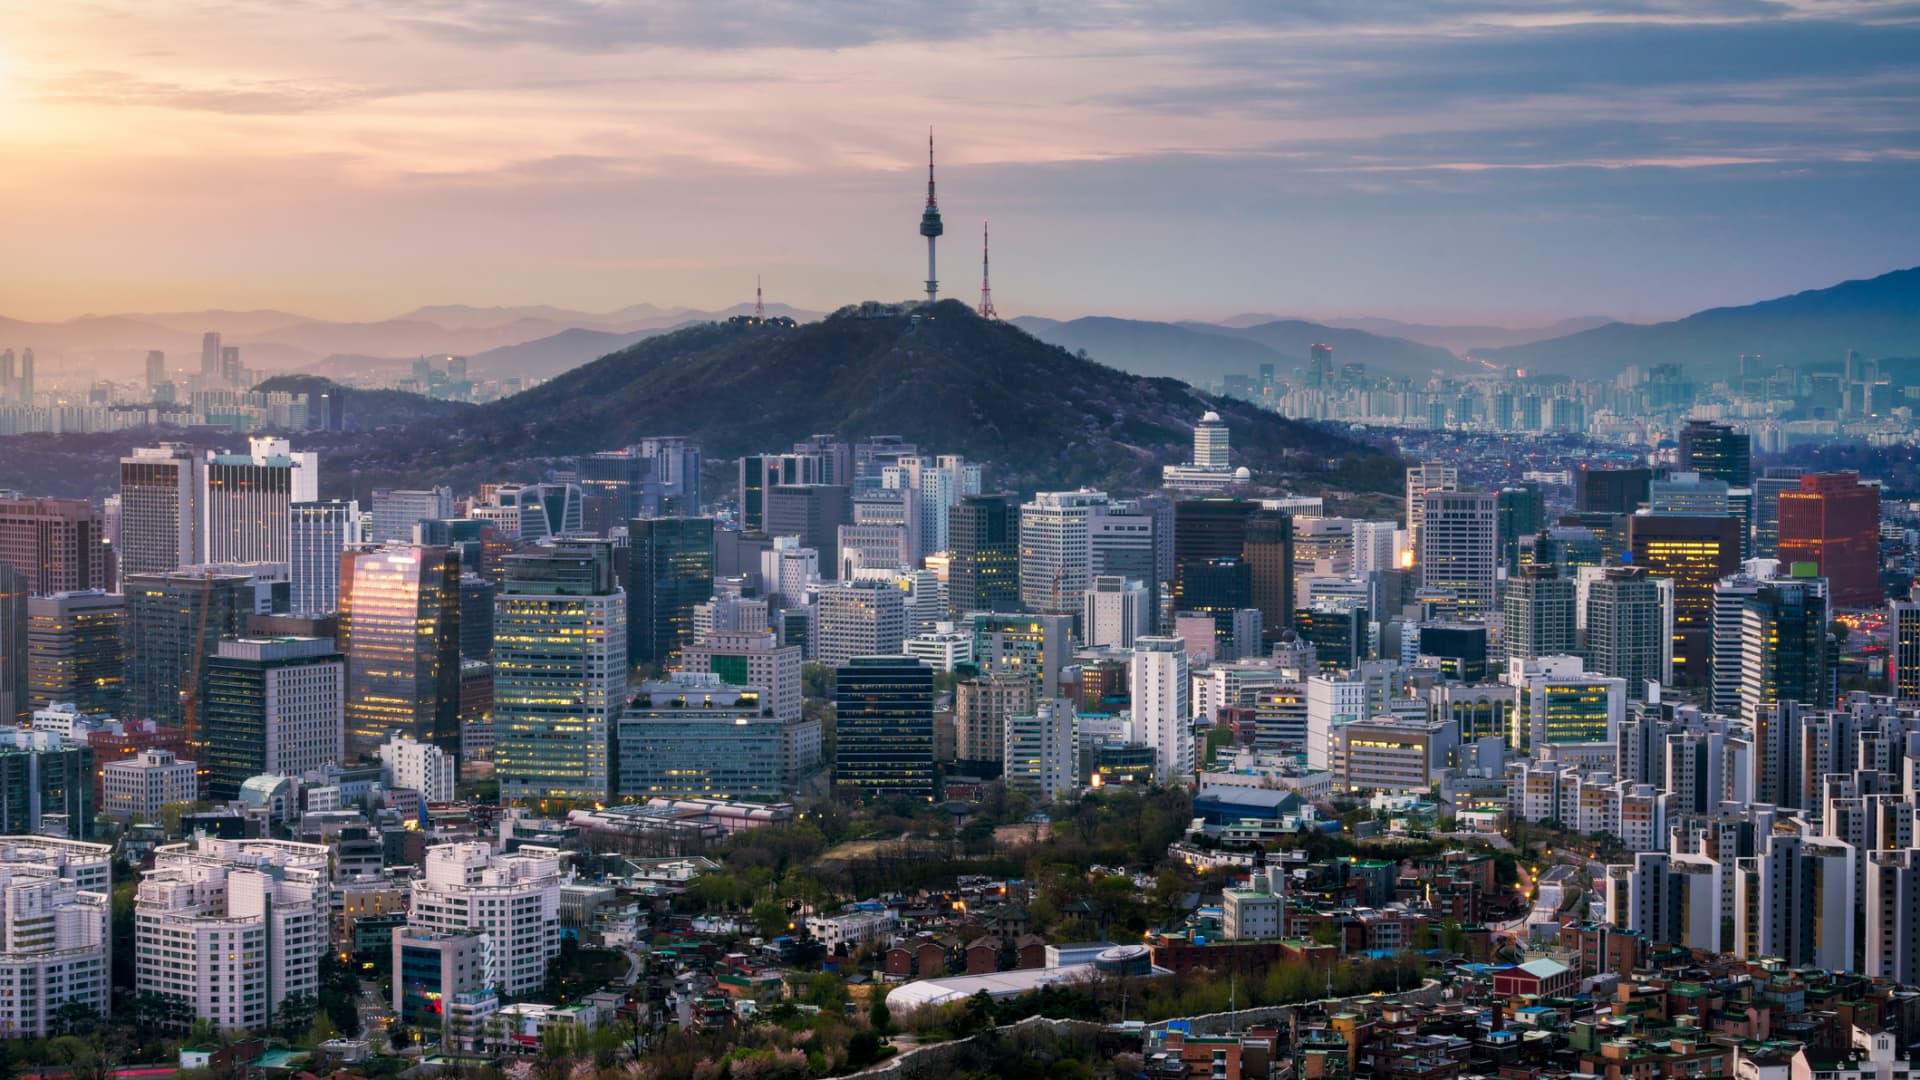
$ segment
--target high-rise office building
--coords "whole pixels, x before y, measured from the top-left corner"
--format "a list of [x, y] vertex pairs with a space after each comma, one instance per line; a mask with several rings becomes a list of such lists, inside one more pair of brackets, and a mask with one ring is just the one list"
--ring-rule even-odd
[[1768, 466], [1753, 483], [1753, 534], [1752, 553], [1756, 558], [1774, 558], [1777, 554], [1779, 519], [1779, 497], [1783, 492], [1799, 490], [1801, 478], [1808, 472], [1803, 466]]
[[[406, 931], [416, 934], [482, 934], [489, 940], [493, 976], [486, 984], [502, 995], [524, 995], [538, 991], [546, 982], [549, 963], [560, 953], [559, 901], [562, 882], [559, 853], [535, 847], [508, 854], [495, 854], [486, 842], [459, 842], [428, 847], [421, 876], [413, 879]], [[396, 997], [402, 992], [401, 980], [395, 979]]]
[[1714, 587], [1720, 580], [1738, 572], [1741, 547], [1738, 522], [1731, 517], [1695, 517], [1640, 514], [1629, 519], [1629, 542], [1633, 565], [1644, 567], [1650, 576], [1672, 579], [1673, 679], [1680, 686], [1705, 686], [1710, 676], [1711, 626]]
[[1741, 644], [1741, 705], [1743, 715], [1752, 721], [1762, 709], [1781, 701], [1809, 703], [1831, 702], [1835, 697], [1833, 663], [1829, 655], [1829, 607], [1820, 580], [1788, 580], [1765, 581], [1743, 605]]
[[1091, 579], [1090, 518], [1094, 507], [1108, 501], [1104, 493], [1089, 491], [1040, 493], [1019, 509], [1019, 587], [1022, 606], [1029, 611], [1074, 614]]
[[820, 553], [821, 573], [837, 578], [839, 570], [839, 528], [852, 522], [852, 505], [849, 488], [841, 485], [811, 484], [781, 484], [766, 490], [764, 532], [773, 537], [789, 536], [798, 538], [801, 546], [812, 548]]
[[1251, 574], [1251, 605], [1261, 611], [1265, 637], [1269, 643], [1275, 641], [1291, 627], [1294, 596], [1293, 523], [1290, 515], [1272, 511], [1260, 511], [1249, 520], [1242, 554]]
[[89, 745], [70, 743], [57, 731], [0, 725], [0, 836], [42, 835], [83, 840], [91, 839], [95, 816], [93, 753]]
[[1035, 678], [1042, 697], [1055, 697], [1061, 692], [1061, 672], [1069, 661], [1073, 638], [1073, 620], [1071, 616], [1046, 614], [975, 613], [971, 621], [974, 663], [983, 671], [1028, 674]]
[[966, 770], [993, 769], [1002, 759], [1006, 723], [1010, 716], [1033, 711], [1038, 681], [1032, 674], [1002, 671], [961, 678], [955, 685], [955, 755]]
[[1165, 495], [1151, 494], [1128, 500], [1112, 500], [1092, 505], [1089, 522], [1090, 574], [1117, 576], [1139, 581], [1146, 589], [1152, 621], [1141, 629], [1143, 633], [1152, 633], [1157, 625], [1163, 592], [1174, 581], [1173, 544], [1174, 501]]
[[1549, 655], [1567, 655], [1576, 652], [1576, 584], [1572, 579], [1561, 576], [1552, 564], [1533, 564], [1509, 582], [1504, 600], [1504, 624], [1502, 635], [1505, 654], [1510, 661]]
[[1185, 784], [1193, 774], [1195, 757], [1187, 657], [1183, 640], [1171, 637], [1145, 637], [1136, 640], [1129, 671], [1129, 690], [1134, 719], [1141, 741], [1154, 750], [1154, 780], [1161, 784]]
[[[771, 533], [766, 521], [767, 496], [778, 486], [829, 483], [825, 473], [828, 466], [826, 458], [814, 453], [744, 455], [739, 463], [740, 527], [745, 531]], [[837, 479], [832, 482], [834, 486], [851, 489], [846, 481]], [[879, 470], [873, 472], [874, 486], [878, 486]]]
[[1422, 496], [1430, 492], [1453, 492], [1459, 490], [1458, 467], [1435, 461], [1427, 461], [1408, 467], [1405, 483], [1408, 539], [1414, 551], [1419, 552], [1420, 532], [1426, 510]]
[[224, 1033], [264, 1028], [286, 1000], [317, 997], [321, 955], [329, 949], [330, 851], [326, 845], [260, 839], [236, 840], [201, 837], [195, 842], [163, 845], [154, 852], [154, 867], [143, 876], [135, 904], [135, 990], [175, 999], [192, 1015]]
[[837, 665], [835, 694], [837, 743], [833, 772], [834, 787], [854, 796], [901, 797], [931, 800], [936, 793], [933, 753], [933, 670], [910, 656], [857, 656]]
[[184, 444], [164, 444], [154, 448], [138, 448], [121, 460], [119, 521], [115, 541], [115, 555], [120, 575], [163, 573], [204, 561], [203, 517], [200, 503], [203, 495], [206, 463], [203, 455]]
[[45, 708], [55, 702], [71, 702], [81, 713], [120, 715], [125, 686], [124, 635], [126, 608], [125, 595], [91, 590], [32, 597], [27, 604], [28, 682], [33, 708]]
[[1724, 516], [1731, 514], [1731, 486], [1721, 480], [1692, 472], [1677, 472], [1650, 482], [1648, 498], [1648, 512], [1658, 515]]
[[1829, 583], [1834, 608], [1876, 608], [1884, 600], [1879, 575], [1879, 488], [1859, 482], [1856, 472], [1804, 475], [1797, 490], [1781, 491], [1778, 496], [1778, 557], [1784, 565], [1810, 561]]
[[204, 674], [208, 663], [217, 653], [219, 639], [241, 635], [247, 616], [255, 611], [256, 582], [248, 576], [195, 570], [125, 576], [125, 713], [175, 728], [187, 723], [189, 709], [199, 715], [205, 700]]
[[1507, 681], [1517, 689], [1518, 697], [1513, 733], [1513, 749], [1537, 754], [1542, 746], [1615, 744], [1625, 712], [1626, 688], [1622, 679], [1586, 672], [1577, 657], [1552, 657], [1522, 661], [1507, 673]]
[[414, 543], [414, 528], [420, 521], [449, 519], [454, 516], [452, 488], [442, 486], [429, 489], [377, 489], [372, 493], [371, 510], [371, 540], [375, 545]]
[[102, 516], [85, 500], [8, 498], [0, 495], [0, 564], [9, 564], [26, 576], [28, 590], [35, 595], [110, 587]]
[[215, 563], [289, 562], [291, 504], [318, 501], [319, 481], [318, 454], [292, 451], [286, 439], [253, 437], [247, 454], [210, 454], [205, 465], [205, 492], [200, 504], [204, 515], [205, 561]]
[[1630, 699], [1645, 699], [1648, 682], [1665, 682], [1665, 622], [1660, 585], [1648, 578], [1645, 567], [1608, 567], [1602, 577], [1588, 585], [1586, 607], [1588, 670], [1623, 680]]
[[362, 533], [361, 513], [357, 502], [333, 500], [324, 502], [295, 502], [289, 507], [288, 556], [290, 591], [289, 612], [297, 616], [313, 617], [334, 613], [339, 609], [339, 574], [344, 552], [359, 544]]
[[1215, 621], [1214, 657], [1224, 661], [1239, 658], [1235, 619], [1239, 611], [1253, 609], [1252, 568], [1239, 557], [1219, 557], [1180, 563], [1175, 605], [1177, 612], [1207, 615]]
[[951, 610], [960, 616], [976, 611], [1015, 611], [1020, 607], [1020, 509], [1013, 497], [1004, 494], [963, 496], [950, 513], [949, 528], [950, 553], [948, 588]]
[[1920, 600], [1895, 600], [1890, 606], [1889, 623], [1889, 686], [1897, 700], [1904, 702], [1920, 701]]
[[427, 741], [451, 752], [458, 751], [460, 690], [459, 559], [445, 547], [412, 545], [343, 554], [340, 576], [340, 647], [347, 660], [347, 741], [349, 754], [370, 753], [396, 733]]
[[693, 642], [695, 608], [712, 597], [714, 574], [714, 530], [711, 518], [638, 519], [629, 523], [627, 593], [629, 623], [626, 641], [630, 665], [672, 666], [678, 662], [685, 647]]
[[762, 591], [769, 603], [776, 608], [796, 607], [806, 603], [809, 589], [820, 583], [820, 554], [818, 550], [804, 545], [794, 536], [773, 537], [773, 548], [761, 554], [760, 579]]
[[1074, 790], [1077, 773], [1075, 711], [1068, 702], [1056, 700], [1039, 702], [1032, 712], [1018, 713], [1007, 718], [1004, 732], [1003, 775], [1008, 791], [1024, 793], [1045, 804], [1067, 796]]
[[1492, 612], [1495, 599], [1497, 552], [1497, 495], [1491, 492], [1428, 491], [1419, 496], [1421, 521], [1417, 544], [1421, 587], [1443, 598], [1435, 605], [1443, 618], [1483, 618]]
[[406, 789], [418, 792], [422, 800], [427, 803], [450, 802], [456, 798], [457, 758], [438, 747], [403, 736], [397, 736], [379, 748], [384, 780], [389, 788]]
[[207, 662], [199, 763], [208, 769], [208, 796], [218, 802], [237, 798], [246, 779], [265, 774], [299, 776], [344, 759], [346, 664], [331, 638], [238, 638], [219, 641], [217, 654]]
[[210, 377], [218, 376], [220, 372], [221, 356], [221, 335], [217, 332], [208, 332], [203, 335], [201, 355], [201, 375]]
[[506, 579], [496, 600], [493, 710], [494, 756], [503, 801], [531, 804], [557, 800], [589, 804], [610, 802], [614, 794], [613, 728], [625, 699], [628, 616], [625, 593], [616, 582], [611, 544], [565, 541], [552, 549], [507, 558]]
[[713, 673], [674, 672], [666, 681], [644, 683], [617, 721], [619, 798], [640, 801], [656, 798], [715, 798], [764, 802], [784, 799], [818, 766], [821, 744], [818, 720], [780, 720], [759, 687], [732, 685]]
[[110, 846], [34, 837], [0, 838], [0, 966], [15, 993], [0, 995], [0, 1038], [25, 1040], [58, 1034], [61, 1011], [73, 1006], [104, 1018], [110, 1013]]
[[784, 723], [799, 720], [803, 714], [802, 649], [796, 645], [780, 645], [773, 633], [764, 629], [717, 631], [703, 641], [689, 646], [683, 654], [683, 669], [688, 673], [715, 673], [726, 685], [758, 688], [766, 705], [772, 709], [774, 717]]
[[1538, 483], [1530, 481], [1521, 484], [1504, 486], [1498, 493], [1496, 501], [1499, 566], [1510, 576], [1517, 574], [1520, 566], [1521, 540], [1534, 536], [1547, 525], [1544, 496]]
[[1632, 515], [1647, 502], [1652, 475], [1649, 468], [1628, 468], [1624, 469], [1582, 469], [1575, 473], [1576, 498], [1575, 509], [1577, 513], [1599, 513], [1621, 515]]
[[1082, 618], [1083, 636], [1088, 647], [1130, 648], [1137, 637], [1151, 632], [1153, 621], [1148, 592], [1140, 582], [1119, 576], [1097, 575], [1085, 596], [1085, 606]]
[[493, 652], [493, 625], [497, 588], [491, 580], [463, 570], [459, 583], [460, 631], [460, 654], [463, 660], [490, 660]]
[[1730, 425], [1701, 420], [1690, 420], [1682, 430], [1679, 437], [1680, 469], [1698, 473], [1707, 478], [1720, 480], [1732, 487], [1748, 487], [1752, 484], [1751, 435], [1734, 430]]
[[162, 350], [150, 350], [147, 354], [145, 364], [145, 382], [150, 395], [157, 391], [161, 384], [168, 382], [165, 354]]
[[815, 644], [815, 656], [820, 663], [838, 667], [858, 657], [899, 654], [908, 634], [905, 594], [890, 581], [857, 581], [820, 588], [814, 605], [818, 618], [818, 640]]
[[0, 724], [28, 724], [32, 712], [29, 655], [29, 592], [25, 574], [8, 564], [0, 563]]
[[1723, 715], [1732, 716], [1740, 713], [1743, 675], [1743, 639], [1746, 603], [1758, 595], [1765, 579], [1746, 573], [1741, 573], [1720, 580], [1714, 587], [1710, 620], [1711, 646], [1710, 689], [1709, 700], [1712, 710]]

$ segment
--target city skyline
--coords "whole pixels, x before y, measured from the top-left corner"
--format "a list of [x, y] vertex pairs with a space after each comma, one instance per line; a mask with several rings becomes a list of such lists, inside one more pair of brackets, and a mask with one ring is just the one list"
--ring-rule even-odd
[[1916, 16], [1901, 4], [1561, 4], [1545, 12], [1486, 2], [1430, 13], [1115, 5], [1009, 11], [985, 4], [942, 10], [528, 8], [476, 0], [412, 6], [376, 18], [347, 3], [268, 11], [239, 3], [13, 11], [0, 61], [0, 129], [23, 162], [0, 181], [13, 246], [34, 253], [0, 271], [7, 318], [55, 320], [85, 312], [276, 307], [329, 318], [384, 318], [422, 303], [551, 303], [602, 311], [636, 301], [713, 308], [745, 300], [757, 273], [774, 299], [814, 309], [917, 292], [920, 141], [929, 122], [940, 135], [943, 209], [954, 225], [946, 294], [973, 293], [971, 229], [993, 219], [1005, 313], [1221, 318], [1244, 312], [1527, 324], [1592, 314], [1645, 322], [1874, 275], [1910, 262], [1915, 162]]

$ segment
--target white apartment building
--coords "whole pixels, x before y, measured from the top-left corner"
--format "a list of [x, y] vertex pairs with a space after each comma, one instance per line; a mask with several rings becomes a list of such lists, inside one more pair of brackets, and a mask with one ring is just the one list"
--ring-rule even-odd
[[47, 1035], [52, 1018], [63, 1005], [78, 1002], [105, 1017], [110, 1007], [110, 846], [34, 837], [0, 837], [0, 1038], [35, 1038]]
[[1047, 803], [1071, 794], [1075, 785], [1076, 771], [1075, 713], [1068, 701], [1041, 701], [1030, 715], [1012, 715], [1006, 719], [1003, 760], [1005, 781], [1009, 790], [1024, 791]]
[[1228, 888], [1223, 890], [1223, 935], [1228, 940], [1258, 940], [1278, 938], [1282, 936], [1284, 897], [1265, 888], [1260, 877], [1256, 876], [1254, 888]]
[[207, 1020], [224, 1032], [264, 1027], [286, 998], [317, 995], [319, 958], [329, 946], [330, 863], [327, 846], [260, 839], [227, 840], [202, 837], [197, 843], [166, 844], [155, 852], [155, 864], [140, 883], [135, 904], [136, 989], [181, 1000], [196, 1018]]
[[1187, 657], [1182, 639], [1173, 637], [1142, 637], [1137, 639], [1129, 670], [1131, 700], [1134, 722], [1143, 742], [1155, 749], [1155, 781], [1162, 784], [1191, 782], [1194, 771], [1194, 741]]
[[456, 797], [456, 759], [440, 747], [418, 741], [409, 736], [396, 734], [378, 749], [377, 753], [382, 762], [385, 781], [388, 787], [419, 791], [423, 803], [452, 802]]
[[898, 923], [895, 913], [889, 909], [874, 911], [857, 911], [845, 914], [829, 916], [816, 915], [806, 918], [806, 927], [809, 935], [825, 949], [828, 955], [850, 954], [865, 943], [885, 939], [892, 934]]
[[137, 816], [156, 821], [162, 807], [173, 804], [194, 802], [198, 796], [197, 763], [190, 761], [179, 761], [171, 751], [154, 748], [143, 750], [132, 758], [107, 762], [101, 768], [103, 804], [101, 810], [117, 821], [127, 821]]
[[409, 931], [446, 934], [480, 930], [490, 936], [497, 991], [504, 995], [520, 995], [538, 989], [545, 981], [548, 963], [560, 950], [559, 922], [560, 860], [557, 850], [527, 846], [512, 854], [495, 855], [487, 843], [461, 842], [428, 848], [422, 877], [411, 882], [412, 901], [408, 919]]
[[1315, 674], [1307, 679], [1306, 734], [1307, 767], [1318, 771], [1330, 768], [1334, 732], [1337, 727], [1363, 718], [1368, 707], [1368, 688], [1365, 680], [1351, 680]]

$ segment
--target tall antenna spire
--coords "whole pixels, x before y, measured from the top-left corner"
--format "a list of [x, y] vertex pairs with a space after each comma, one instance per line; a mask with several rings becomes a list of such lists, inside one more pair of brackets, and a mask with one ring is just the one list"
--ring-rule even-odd
[[989, 265], [989, 223], [983, 219], [983, 238], [982, 283], [978, 313], [982, 318], [993, 319], [998, 318], [991, 296]]
[[756, 321], [764, 320], [764, 310], [760, 276], [756, 274], [756, 300], [754, 314]]
[[936, 269], [936, 240], [944, 231], [935, 194], [933, 133], [929, 128], [929, 168], [927, 190], [927, 200], [920, 226], [920, 234], [927, 239], [928, 255], [928, 267], [925, 289], [928, 302], [932, 304], [937, 298], [938, 285]]

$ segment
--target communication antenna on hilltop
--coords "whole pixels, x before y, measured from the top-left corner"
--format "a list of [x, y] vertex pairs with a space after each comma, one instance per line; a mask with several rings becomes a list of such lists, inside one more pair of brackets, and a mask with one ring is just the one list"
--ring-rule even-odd
[[936, 240], [944, 231], [935, 193], [933, 133], [930, 127], [928, 140], [929, 166], [926, 203], [921, 221], [919, 232], [927, 240], [928, 258], [928, 269], [925, 289], [929, 305], [937, 300], [938, 286], [935, 258]]
[[982, 284], [978, 313], [982, 318], [993, 319], [998, 318], [991, 296], [989, 265], [989, 257], [990, 251], [988, 222], [983, 219], [983, 239]]
[[764, 311], [763, 300], [760, 275], [756, 275], [756, 300], [754, 312], [754, 316], [757, 322], [764, 319]]

